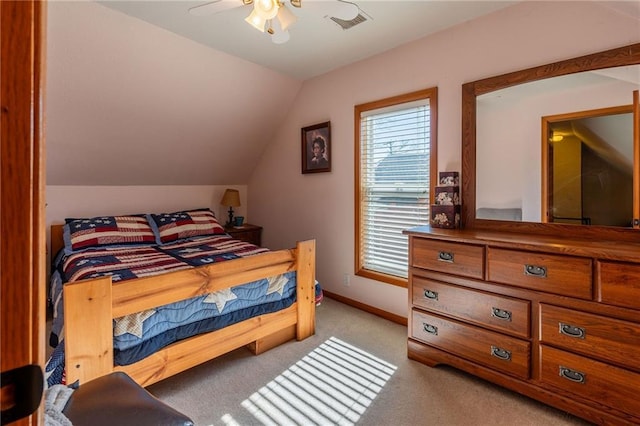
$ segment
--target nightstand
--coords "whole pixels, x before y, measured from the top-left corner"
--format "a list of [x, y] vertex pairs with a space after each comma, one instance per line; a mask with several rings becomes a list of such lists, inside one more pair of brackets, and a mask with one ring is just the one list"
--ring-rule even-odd
[[245, 224], [239, 227], [229, 227], [225, 228], [225, 232], [232, 236], [233, 238], [253, 244], [259, 246], [261, 245], [261, 237], [262, 227], [260, 226], [249, 224]]

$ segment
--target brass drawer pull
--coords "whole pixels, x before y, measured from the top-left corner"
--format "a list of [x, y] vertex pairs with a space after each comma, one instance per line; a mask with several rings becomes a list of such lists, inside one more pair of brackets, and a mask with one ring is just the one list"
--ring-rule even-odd
[[438, 327], [430, 324], [424, 323], [423, 324], [423, 330], [429, 334], [438, 335]]
[[438, 253], [438, 260], [440, 261], [453, 263], [454, 259], [454, 254], [450, 252], [446, 252], [442, 251]]
[[586, 334], [586, 330], [583, 328], [574, 326], [560, 322], [559, 323], [559, 333], [574, 338], [585, 339]]
[[532, 276], [542, 278], [546, 278], [547, 276], [547, 271], [546, 267], [542, 266], [538, 266], [525, 264], [524, 267], [524, 274], [527, 276]]
[[438, 300], [438, 292], [433, 291], [426, 289], [424, 291], [424, 297], [428, 299], [434, 300]]
[[510, 311], [499, 309], [501, 308], [492, 307], [492, 309], [491, 316], [496, 318], [502, 320], [510, 322], [512, 321], [512, 314]]
[[559, 375], [564, 378], [568, 380], [576, 383], [583, 384], [586, 382], [586, 374], [563, 366], [559, 366]]
[[500, 348], [492, 345], [491, 348], [491, 355], [505, 361], [511, 361], [511, 352], [505, 349]]

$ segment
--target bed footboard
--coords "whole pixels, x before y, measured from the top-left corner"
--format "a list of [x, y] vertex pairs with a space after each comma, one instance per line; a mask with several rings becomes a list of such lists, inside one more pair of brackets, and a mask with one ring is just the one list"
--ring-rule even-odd
[[[273, 251], [249, 257], [161, 275], [136, 279], [112, 284], [110, 277], [75, 282], [64, 285], [65, 333], [65, 349], [67, 384], [78, 380], [83, 383], [116, 370], [127, 372], [140, 385], [147, 386], [245, 345], [259, 353], [295, 336], [299, 341], [315, 334], [315, 240], [298, 242], [295, 249]], [[255, 280], [296, 270], [297, 284], [297, 298], [293, 305], [282, 311], [261, 315], [221, 329], [177, 342], [132, 365], [113, 367], [113, 334], [112, 319], [181, 300], [217, 291]]]
[[296, 335], [298, 340], [302, 340], [314, 334], [315, 332], [315, 265], [315, 240], [306, 241], [298, 243], [296, 249], [296, 259], [295, 261], [297, 273], [297, 303], [298, 308], [297, 323], [297, 330]]
[[105, 375], [113, 371], [114, 359], [113, 353], [112, 298], [112, 281], [110, 276], [89, 280], [78, 281], [65, 285], [64, 294], [65, 323], [64, 327], [65, 339], [65, 356], [67, 383], [73, 383], [78, 380], [83, 383], [91, 379]]

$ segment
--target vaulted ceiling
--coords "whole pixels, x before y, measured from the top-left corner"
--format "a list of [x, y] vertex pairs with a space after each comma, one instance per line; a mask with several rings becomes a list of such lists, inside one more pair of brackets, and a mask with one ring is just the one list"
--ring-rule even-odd
[[[137, 1], [107, 1], [99, 2], [106, 6], [218, 50], [234, 55], [302, 80], [310, 78], [452, 26], [511, 5], [518, 2], [510, 0], [485, 1], [463, 0], [448, 1], [402, 0], [302, 0], [300, 8], [293, 7], [288, 0], [281, 0], [285, 6], [298, 20], [289, 28], [290, 40], [281, 45], [272, 43], [269, 34], [259, 32], [244, 21], [254, 7], [242, 4], [242, 0]], [[340, 14], [340, 5], [357, 5], [359, 22], [345, 30], [330, 18]], [[213, 7], [200, 9], [219, 12], [195, 16], [189, 13], [189, 9], [214, 3]]]
[[509, 5], [514, 2], [454, 1], [358, 1], [358, 7], [371, 19], [349, 30], [343, 30], [322, 15], [320, 6], [309, 0], [303, 0], [303, 7], [295, 10], [299, 20], [291, 30], [291, 40], [281, 45], [274, 45], [266, 35], [257, 31], [244, 22], [247, 6], [237, 7], [212, 16], [198, 17], [189, 14], [187, 9], [207, 1], [138, 1], [108, 2], [52, 0], [48, 2], [46, 96], [47, 185], [234, 185], [246, 183], [264, 151], [289, 113], [305, 80]]
[[46, 111], [47, 183], [51, 185], [182, 185], [245, 184], [264, 148], [287, 113], [302, 83], [296, 79], [208, 47], [93, 2], [49, 2], [48, 21]]

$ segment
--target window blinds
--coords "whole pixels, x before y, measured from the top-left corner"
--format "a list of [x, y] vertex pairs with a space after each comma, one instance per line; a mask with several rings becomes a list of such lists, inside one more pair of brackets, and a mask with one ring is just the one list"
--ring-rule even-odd
[[381, 109], [362, 112], [360, 119], [360, 154], [360, 178], [361, 264], [365, 269], [406, 278], [408, 274], [408, 248], [407, 237], [401, 233], [404, 229], [429, 223], [430, 110], [428, 98], [418, 101]]

